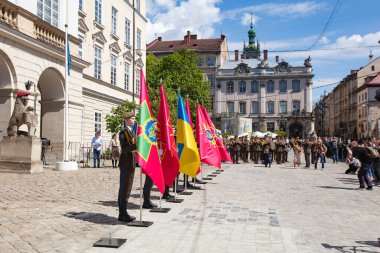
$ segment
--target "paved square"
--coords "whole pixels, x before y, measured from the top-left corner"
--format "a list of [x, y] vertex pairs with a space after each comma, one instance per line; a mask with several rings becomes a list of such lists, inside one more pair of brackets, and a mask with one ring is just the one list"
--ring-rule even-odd
[[[47, 169], [41, 174], [21, 175], [4, 173], [0, 174], [0, 252], [182, 252], [261, 252], [265, 253], [274, 252], [304, 253], [311, 252], [380, 252], [377, 240], [380, 235], [380, 214], [379, 210], [380, 196], [380, 188], [376, 187], [374, 191], [357, 191], [358, 184], [356, 176], [343, 174], [347, 166], [342, 163], [334, 166], [329, 159], [325, 170], [304, 169], [293, 169], [289, 163], [266, 168], [262, 165], [246, 164], [222, 164], [225, 171], [206, 184], [201, 186], [204, 190], [194, 190], [192, 195], [179, 197], [185, 200], [179, 204], [162, 202], [162, 206], [172, 208], [168, 214], [154, 213], [143, 210], [143, 220], [155, 222], [150, 228], [129, 227], [117, 221], [117, 198], [119, 175], [118, 169], [105, 168], [99, 169], [83, 169], [73, 172], [60, 172]], [[128, 240], [120, 249], [93, 248], [92, 244], [101, 238], [110, 236], [114, 238], [124, 238]], [[129, 212], [138, 217], [139, 213], [139, 173], [136, 173]], [[215, 170], [210, 167], [204, 167], [203, 176], [210, 174]], [[158, 192], [153, 190], [152, 202], [158, 203]]]

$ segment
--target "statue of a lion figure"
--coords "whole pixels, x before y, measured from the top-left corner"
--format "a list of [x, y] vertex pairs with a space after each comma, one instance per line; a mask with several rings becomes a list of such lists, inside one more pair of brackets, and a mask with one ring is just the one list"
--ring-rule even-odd
[[37, 116], [34, 111], [35, 107], [27, 106], [28, 100], [28, 95], [30, 95], [30, 92], [16, 92], [16, 99], [14, 109], [11, 117], [9, 123], [7, 130], [8, 136], [16, 136], [18, 130], [21, 125], [26, 124], [28, 128], [28, 136], [35, 136], [36, 128], [37, 123], [38, 125], [38, 120]]

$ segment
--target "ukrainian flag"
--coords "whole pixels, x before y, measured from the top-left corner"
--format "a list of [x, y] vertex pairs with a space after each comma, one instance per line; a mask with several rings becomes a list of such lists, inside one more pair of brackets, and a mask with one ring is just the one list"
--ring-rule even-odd
[[178, 108], [177, 131], [177, 141], [178, 153], [180, 165], [180, 169], [179, 171], [185, 174], [195, 178], [200, 164], [200, 158], [197, 147], [193, 132], [188, 116], [187, 112], [180, 94], [178, 94]]

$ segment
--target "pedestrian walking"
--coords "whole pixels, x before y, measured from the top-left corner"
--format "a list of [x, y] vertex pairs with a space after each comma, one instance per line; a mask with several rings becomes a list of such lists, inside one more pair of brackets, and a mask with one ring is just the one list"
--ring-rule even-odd
[[92, 140], [91, 144], [93, 148], [93, 168], [100, 168], [100, 159], [103, 142], [100, 131], [96, 131], [95, 135]]
[[115, 168], [117, 167], [120, 154], [119, 149], [118, 133], [114, 133], [112, 136], [109, 147], [111, 152], [112, 167]]

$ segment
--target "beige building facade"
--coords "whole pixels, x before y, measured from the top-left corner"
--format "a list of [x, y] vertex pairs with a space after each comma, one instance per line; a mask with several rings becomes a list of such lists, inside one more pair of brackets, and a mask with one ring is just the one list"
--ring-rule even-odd
[[[111, 135], [106, 129], [105, 118], [112, 108], [127, 100], [135, 100], [138, 104], [139, 88], [139, 76], [134, 73], [141, 69], [145, 70], [145, 31], [146, 20], [145, 15], [145, 1], [132, 1], [113, 0], [109, 1], [93, 0], [69, 0], [69, 21], [71, 64], [70, 75], [68, 79], [69, 103], [69, 145], [77, 149], [85, 143], [90, 142], [96, 130], [100, 130], [106, 144]], [[17, 91], [26, 90], [25, 84], [31, 84], [29, 105], [34, 106], [39, 117], [37, 136], [51, 140], [52, 153], [46, 156], [51, 163], [62, 160], [63, 154], [65, 75], [65, 33], [63, 29], [65, 23], [65, 1], [52, 0], [10, 1], [0, 0], [0, 107], [0, 131], [3, 136], [7, 135], [8, 122], [12, 112]], [[69, 159], [77, 159], [73, 155], [79, 153], [72, 151]], [[130, 21], [128, 34], [126, 27], [126, 20]], [[77, 21], [72, 24], [72, 18]]]

